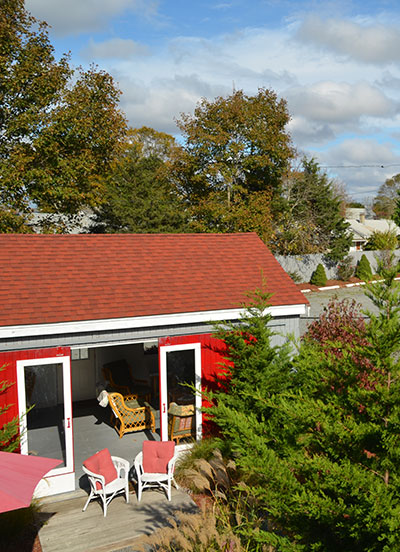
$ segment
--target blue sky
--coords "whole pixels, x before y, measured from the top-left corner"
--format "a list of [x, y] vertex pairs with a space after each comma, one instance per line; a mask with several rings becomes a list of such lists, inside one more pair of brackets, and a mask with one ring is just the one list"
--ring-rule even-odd
[[336, 1], [236, 0], [216, 2], [208, 0], [67, 0], [26, 0], [26, 7], [37, 18], [47, 21], [51, 27], [49, 34], [58, 56], [70, 50], [73, 64], [87, 66], [92, 62], [111, 73], [122, 91], [121, 106], [133, 128], [145, 125], [173, 134], [178, 133], [174, 120], [182, 112], [191, 112], [201, 97], [213, 98], [230, 94], [233, 88], [242, 89], [248, 94], [256, 93], [259, 87], [271, 88], [287, 100], [291, 119], [289, 130], [300, 154], [313, 155], [329, 174], [345, 185], [347, 192], [358, 201], [373, 197], [385, 179], [400, 172], [400, 6], [397, 1]]

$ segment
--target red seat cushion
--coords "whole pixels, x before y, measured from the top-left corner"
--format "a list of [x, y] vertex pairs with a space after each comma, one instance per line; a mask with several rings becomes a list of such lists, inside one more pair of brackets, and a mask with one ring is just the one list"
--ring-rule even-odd
[[156, 441], [143, 441], [143, 469], [145, 473], [167, 473], [168, 469], [168, 463], [174, 455], [175, 442], [171, 441], [160, 442]]
[[[83, 465], [89, 470], [94, 473], [98, 475], [102, 475], [105, 479], [105, 483], [106, 485], [117, 478], [118, 474], [112, 460], [109, 450], [106, 448], [95, 454], [84, 461]], [[101, 487], [100, 483], [96, 482], [97, 489], [100, 489]]]

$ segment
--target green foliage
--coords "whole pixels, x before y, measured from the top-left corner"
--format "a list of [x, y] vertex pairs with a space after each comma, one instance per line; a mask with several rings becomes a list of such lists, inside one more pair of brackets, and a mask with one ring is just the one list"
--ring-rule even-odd
[[347, 203], [347, 207], [350, 208], [365, 208], [365, 205], [360, 202], [356, 201], [351, 201]]
[[[221, 430], [221, 439], [228, 444], [242, 483], [236, 487], [235, 498], [239, 497], [241, 488], [246, 487], [248, 509], [256, 519], [265, 519], [261, 525], [252, 520], [246, 527], [245, 541], [248, 551], [271, 545], [271, 550], [336, 552], [340, 550], [355, 552], [388, 552], [397, 549], [400, 536], [400, 499], [398, 491], [400, 480], [400, 285], [394, 280], [396, 270], [387, 270], [381, 274], [385, 280], [377, 284], [367, 284], [367, 293], [379, 310], [379, 314], [368, 313], [369, 320], [364, 320], [354, 304], [332, 304], [302, 342], [298, 355], [280, 367], [286, 382], [277, 379], [271, 384], [271, 351], [267, 344], [257, 347], [257, 358], [252, 356], [257, 339], [240, 339], [238, 328], [231, 328], [233, 338], [225, 337], [229, 344], [227, 358], [248, 370], [248, 378], [254, 376], [247, 365], [250, 357], [264, 374], [253, 385], [250, 378], [245, 387], [239, 368], [230, 368], [229, 399], [223, 392], [213, 395], [212, 413]], [[252, 310], [246, 321], [247, 326], [258, 328], [263, 318], [263, 310]]]
[[368, 259], [364, 253], [357, 265], [355, 273], [355, 277], [356, 276], [362, 280], [366, 281], [370, 281], [372, 278], [372, 270]]
[[284, 208], [275, 221], [276, 233], [271, 245], [273, 250], [282, 254], [326, 253], [332, 260], [338, 261], [348, 253], [351, 242], [351, 238], [347, 231], [348, 225], [345, 221], [342, 214], [344, 201], [341, 193], [337, 186], [320, 168], [317, 162], [313, 159], [302, 158], [301, 170], [291, 172], [284, 181], [283, 191], [285, 199]]
[[[259, 404], [258, 389], [263, 389], [264, 395], [285, 389], [288, 383], [289, 360], [291, 351], [289, 342], [278, 349], [270, 345], [270, 338], [275, 334], [269, 327], [272, 317], [266, 312], [271, 295], [262, 290], [257, 290], [249, 296], [249, 300], [246, 306], [246, 312], [241, 319], [239, 328], [236, 324], [222, 323], [216, 325], [215, 336], [224, 341], [227, 347], [226, 362], [221, 368], [221, 377], [228, 377], [224, 382], [224, 389], [228, 392], [218, 395], [219, 406], [226, 408], [228, 412], [239, 405], [245, 409], [249, 416], [257, 416]], [[209, 392], [211, 398], [213, 393]], [[221, 420], [216, 420], [221, 424]]]
[[163, 133], [158, 133], [145, 127], [133, 131], [131, 144], [127, 146], [124, 155], [119, 158], [110, 169], [108, 176], [104, 180], [104, 194], [100, 205], [94, 209], [95, 216], [92, 231], [98, 233], [107, 232], [160, 233], [185, 231], [187, 224], [187, 217], [185, 213], [185, 206], [167, 176], [167, 165], [176, 145], [173, 137]]
[[287, 273], [295, 283], [300, 283], [303, 281], [303, 277], [301, 275], [298, 271], [287, 271]]
[[319, 263], [316, 269], [313, 273], [310, 280], [310, 283], [317, 286], [322, 287], [326, 285], [327, 279], [327, 278], [324, 266], [320, 263]]
[[33, 206], [45, 211], [72, 215], [84, 207], [96, 205], [102, 194], [97, 179], [104, 174], [121, 146], [126, 134], [126, 121], [117, 108], [120, 93], [115, 87], [111, 76], [94, 68], [74, 73], [65, 54], [58, 62], [54, 56], [54, 49], [49, 41], [46, 24], [38, 21], [25, 10], [23, 0], [5, 0], [0, 11], [0, 178], [2, 183], [0, 195], [0, 231], [4, 232], [25, 230]]
[[365, 250], [395, 250], [398, 246], [398, 241], [397, 234], [395, 229], [389, 229], [385, 231], [374, 231], [367, 243], [364, 247]]
[[[0, 428], [0, 450], [8, 452], [12, 452], [18, 449], [19, 445], [19, 418], [15, 417], [10, 421], [2, 424]], [[7, 380], [1, 379], [0, 382], [0, 397], [5, 394], [6, 390], [15, 384]], [[9, 410], [10, 406], [2, 401], [0, 407], [0, 419]], [[5, 365], [0, 368], [0, 373], [5, 370]]]
[[354, 274], [354, 270], [353, 261], [352, 257], [348, 256], [344, 258], [339, 263], [337, 266], [337, 273], [339, 280], [346, 281], [350, 280], [350, 279]]
[[[238, 90], [226, 98], [218, 97], [214, 101], [201, 100], [195, 110], [194, 115], [182, 114], [177, 123], [184, 139], [183, 151], [176, 158], [172, 168], [172, 175], [180, 192], [191, 207], [191, 214], [196, 230], [224, 232], [242, 226], [258, 231], [262, 226], [260, 220], [264, 217], [269, 218], [270, 208], [273, 212], [280, 206], [280, 193], [281, 179], [294, 153], [290, 138], [285, 128], [289, 120], [286, 102], [278, 99], [272, 90], [260, 89], [256, 95], [248, 96]], [[250, 202], [253, 193], [264, 194], [261, 202]]]

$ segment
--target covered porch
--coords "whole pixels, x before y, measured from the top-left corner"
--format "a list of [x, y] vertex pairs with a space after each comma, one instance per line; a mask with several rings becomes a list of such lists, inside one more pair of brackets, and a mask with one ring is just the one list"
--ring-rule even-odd
[[[52, 487], [63, 474], [55, 470], [47, 478], [47, 482], [37, 489], [37, 496], [88, 488], [88, 484], [81, 468], [84, 460], [103, 448], [108, 448], [112, 455], [126, 458], [132, 467], [135, 456], [142, 450], [143, 440], [162, 440], [160, 417], [159, 358], [158, 349], [153, 340], [150, 354], [144, 341], [124, 345], [73, 349], [62, 356], [46, 358], [46, 350], [40, 351], [44, 358], [32, 358], [17, 361], [19, 382], [21, 416], [26, 407], [33, 407], [23, 419], [26, 429], [23, 440], [26, 453], [61, 459], [67, 485], [52, 492]], [[201, 425], [201, 415], [199, 410], [194, 414], [195, 395], [184, 384], [194, 385], [197, 360], [193, 349], [197, 344], [165, 354], [165, 391], [162, 400], [164, 416], [164, 440], [172, 437], [167, 424], [171, 418], [168, 413], [171, 401], [183, 400], [181, 394], [192, 406], [191, 425], [187, 439], [177, 440], [178, 448], [186, 448], [196, 435], [194, 419]], [[125, 432], [120, 432], [121, 424], [115, 409], [111, 409], [109, 400], [117, 391], [126, 401], [126, 405], [132, 407], [128, 401], [126, 393], [134, 393], [134, 389], [113, 386], [117, 382], [116, 371], [112, 378], [103, 367], [117, 364], [123, 367], [123, 375], [127, 377], [122, 383], [128, 383], [131, 376], [134, 385], [137, 380], [145, 384], [148, 394], [137, 403], [137, 410], [151, 411], [152, 424], [144, 423], [139, 427], [127, 427]], [[101, 405], [98, 398], [105, 395], [106, 401]]]

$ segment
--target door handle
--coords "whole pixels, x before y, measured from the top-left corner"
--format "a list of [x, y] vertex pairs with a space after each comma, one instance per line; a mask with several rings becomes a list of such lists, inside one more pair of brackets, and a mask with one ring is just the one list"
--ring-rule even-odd
[[70, 418], [67, 418], [67, 428], [70, 428], [71, 427]]

